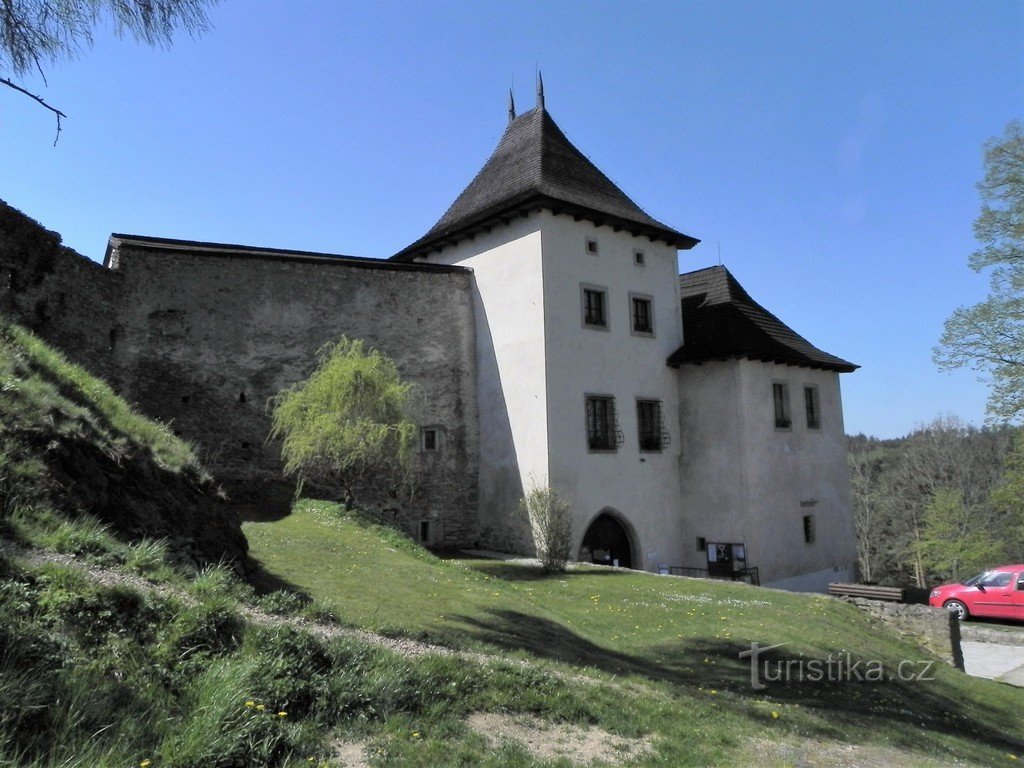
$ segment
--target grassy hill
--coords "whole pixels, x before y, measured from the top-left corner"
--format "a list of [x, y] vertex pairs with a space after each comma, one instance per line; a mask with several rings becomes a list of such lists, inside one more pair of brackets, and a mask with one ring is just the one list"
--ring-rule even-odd
[[[589, 681], [562, 694], [577, 700], [570, 714], [539, 700], [526, 689], [511, 708], [596, 723], [616, 733], [653, 735], [657, 751], [640, 762], [646, 765], [762, 764], [766, 754], [789, 754], [801, 740], [894, 750], [887, 763], [913, 765], [954, 760], [1005, 765], [1018, 755], [1024, 735], [1018, 690], [968, 677], [939, 662], [929, 669], [935, 680], [769, 683], [762, 692], [751, 689], [749, 660], [738, 657], [754, 640], [763, 646], [785, 643], [772, 657], [784, 660], [842, 658], [880, 662], [887, 673], [921, 668], [934, 657], [875, 625], [856, 608], [825, 597], [792, 594], [735, 584], [669, 578], [586, 566], [562, 576], [546, 577], [529, 565], [482, 560], [439, 560], [391, 532], [341, 512], [334, 504], [306, 501], [285, 519], [245, 525], [253, 556], [263, 565], [267, 582], [297, 588], [351, 625], [386, 633], [405, 635], [524, 662], [565, 679]], [[752, 744], [761, 744], [762, 757], [748, 755]]]
[[839, 602], [748, 587], [591, 568], [547, 578], [526, 564], [438, 559], [397, 534], [325, 502], [303, 501], [281, 520], [249, 523], [244, 529], [261, 568], [247, 584], [229, 567], [197, 565], [220, 549], [240, 546], [193, 451], [162, 427], [138, 416], [106, 386], [14, 326], [0, 326], [0, 766], [83, 768], [247, 768], [251, 766], [375, 766], [563, 768], [577, 764], [664, 766], [1011, 765], [1024, 749], [1020, 691], [936, 665], [934, 681], [766, 683], [764, 690], [751, 689], [749, 663], [737, 655], [752, 643], [779, 644], [772, 659], [808, 662], [846, 653], [894, 673], [904, 661], [919, 665], [935, 659]]

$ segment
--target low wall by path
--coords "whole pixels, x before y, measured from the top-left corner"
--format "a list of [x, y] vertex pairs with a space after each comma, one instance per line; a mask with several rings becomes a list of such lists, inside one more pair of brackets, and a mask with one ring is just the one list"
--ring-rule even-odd
[[961, 646], [960, 622], [946, 610], [923, 605], [905, 604], [854, 598], [851, 602], [870, 615], [876, 618], [895, 632], [923, 646], [957, 668], [963, 670], [964, 664]]

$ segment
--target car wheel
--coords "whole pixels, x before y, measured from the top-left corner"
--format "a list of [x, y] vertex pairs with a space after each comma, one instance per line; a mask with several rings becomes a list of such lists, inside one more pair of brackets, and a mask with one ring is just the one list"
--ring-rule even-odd
[[956, 615], [959, 620], [963, 621], [969, 617], [969, 613], [965, 604], [957, 600], [950, 600], [945, 602], [943, 607], [948, 611]]

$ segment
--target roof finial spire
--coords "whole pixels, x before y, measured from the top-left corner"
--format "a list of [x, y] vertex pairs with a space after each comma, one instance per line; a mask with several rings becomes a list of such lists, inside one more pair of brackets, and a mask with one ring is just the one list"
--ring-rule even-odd
[[540, 71], [538, 68], [537, 77], [537, 108], [543, 110], [545, 109], [545, 103], [543, 79]]
[[511, 87], [509, 91], [508, 106], [508, 118], [510, 123], [515, 119], [516, 113], [513, 92]]

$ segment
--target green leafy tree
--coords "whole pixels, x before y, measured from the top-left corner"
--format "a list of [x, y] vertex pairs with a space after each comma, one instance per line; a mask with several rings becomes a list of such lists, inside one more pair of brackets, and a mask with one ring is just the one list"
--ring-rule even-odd
[[992, 492], [990, 497], [992, 505], [998, 514], [999, 525], [1006, 542], [1006, 557], [1014, 562], [1024, 562], [1024, 430], [1016, 435], [1013, 447], [1005, 461], [1005, 472], [1001, 482]]
[[318, 353], [319, 365], [308, 379], [283, 390], [272, 399], [272, 420], [271, 439], [280, 439], [285, 473], [298, 479], [297, 496], [307, 480], [342, 487], [347, 504], [353, 502], [356, 489], [367, 487], [382, 489], [392, 494], [411, 494], [413, 489], [411, 468], [416, 426], [405, 417], [413, 385], [402, 382], [394, 361], [374, 349], [366, 349], [362, 341], [342, 338], [338, 343], [325, 345]]
[[919, 546], [921, 560], [926, 570], [940, 581], [954, 581], [995, 564], [1002, 554], [1002, 546], [989, 527], [979, 521], [965, 502], [963, 494], [952, 488], [939, 488], [932, 495], [922, 514]]
[[985, 177], [978, 185], [982, 201], [981, 212], [974, 225], [974, 234], [983, 246], [970, 256], [969, 265], [976, 271], [990, 269], [990, 293], [982, 303], [957, 309], [947, 321], [939, 345], [934, 351], [934, 358], [940, 366], [947, 369], [969, 367], [987, 375], [991, 382], [988, 410], [994, 420], [1015, 420], [1024, 415], [1024, 124], [1018, 120], [1009, 123], [1003, 136], [989, 141], [985, 146]]
[[21, 77], [35, 70], [43, 76], [46, 65], [74, 58], [93, 42], [93, 30], [100, 24], [109, 23], [119, 36], [130, 35], [149, 45], [168, 45], [179, 30], [195, 35], [206, 30], [209, 22], [204, 8], [218, 0], [0, 0], [0, 83], [36, 101], [56, 115], [58, 138], [64, 113], [10, 79], [10, 75]]
[[523, 501], [529, 520], [537, 555], [540, 560], [542, 569], [547, 573], [564, 572], [570, 556], [571, 544], [571, 523], [568, 504], [549, 486], [535, 484], [528, 491]]

